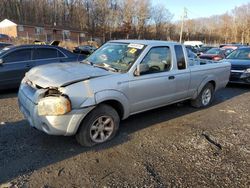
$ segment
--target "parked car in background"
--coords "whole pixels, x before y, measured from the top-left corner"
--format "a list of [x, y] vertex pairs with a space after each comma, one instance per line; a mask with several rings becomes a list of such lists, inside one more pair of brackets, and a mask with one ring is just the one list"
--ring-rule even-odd
[[74, 53], [81, 54], [89, 55], [93, 53], [97, 48], [93, 46], [89, 45], [85, 45], [76, 47], [75, 48], [73, 51]]
[[54, 64], [51, 66], [46, 65], [33, 68], [27, 73], [20, 86], [18, 96], [19, 105], [20, 109], [29, 122], [31, 126], [51, 135], [63, 135], [68, 136], [75, 135], [78, 142], [84, 146], [91, 146], [105, 142], [113, 138], [116, 134], [119, 128], [120, 120], [126, 119], [131, 115], [189, 99], [193, 107], [200, 108], [204, 108], [209, 106], [212, 102], [216, 91], [226, 86], [229, 79], [231, 64], [226, 62], [220, 63], [211, 62], [203, 64], [197, 63], [190, 66], [185, 47], [179, 43], [173, 42], [138, 40], [119, 40], [106, 43], [81, 63], [65, 64]]
[[189, 45], [185, 45], [185, 47], [189, 49], [198, 56], [199, 56], [204, 53], [213, 48], [215, 47], [209, 46], [205, 46], [197, 47]]
[[238, 44], [222, 44], [224, 45], [220, 45], [221, 50], [222, 49], [226, 51], [225, 52], [226, 56], [227, 56], [232, 52], [237, 49], [241, 47], [244, 47], [246, 45]]
[[14, 45], [10, 43], [0, 42], [0, 50], [1, 50], [6, 47]]
[[185, 45], [185, 47], [194, 53], [197, 54], [199, 49], [200, 48], [189, 45]]
[[224, 51], [224, 53], [226, 57], [234, 51], [236, 49], [230, 48], [222, 48]]
[[193, 59], [198, 57], [196, 53], [195, 53], [191, 50], [188, 48], [187, 49], [187, 54], [188, 58], [189, 58]]
[[84, 56], [79, 54], [75, 54], [63, 48], [57, 46], [43, 45], [23, 45], [19, 46], [15, 46], [7, 47], [7, 49], [0, 52], [0, 90], [4, 89], [13, 88], [17, 88], [19, 85], [26, 72], [33, 67], [40, 65], [52, 63], [60, 63], [76, 61], [80, 61], [86, 58]]
[[185, 46], [189, 45], [197, 48], [201, 48], [204, 44], [203, 42], [199, 41], [185, 41], [184, 44]]
[[8, 35], [4, 34], [0, 34], [0, 42], [10, 42], [11, 40], [11, 39]]
[[239, 48], [240, 47], [246, 46], [245, 45], [236, 43], [232, 43], [230, 44], [222, 44], [218, 47], [221, 48], [225, 49], [229, 48], [235, 50]]
[[209, 50], [215, 47], [212, 46], [203, 46], [199, 48], [197, 54], [199, 56], [204, 53], [205, 53]]
[[243, 48], [239, 48], [231, 53], [224, 61], [232, 63], [231, 64], [231, 69], [230, 82], [235, 83], [237, 83], [250, 84], [250, 47], [241, 47]]
[[213, 48], [209, 50], [203, 54], [202, 54], [198, 57], [201, 59], [206, 59], [210, 60], [217, 61], [224, 59], [226, 57], [225, 52], [226, 51], [220, 48]]

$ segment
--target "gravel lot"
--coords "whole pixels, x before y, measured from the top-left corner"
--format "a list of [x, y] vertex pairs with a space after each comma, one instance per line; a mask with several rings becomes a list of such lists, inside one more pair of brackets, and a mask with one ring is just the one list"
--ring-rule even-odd
[[73, 137], [66, 137], [50, 136], [29, 127], [27, 122], [23, 118], [18, 109], [16, 91], [6, 91], [0, 95], [0, 182], [1, 186], [26, 187], [135, 187], [238, 187], [250, 187], [250, 87], [232, 85], [218, 92], [215, 98], [214, 105], [206, 109], [198, 110], [192, 108], [186, 103], [177, 104], [133, 116], [122, 122], [119, 134], [116, 138], [105, 144], [91, 148], [83, 148], [78, 145]]

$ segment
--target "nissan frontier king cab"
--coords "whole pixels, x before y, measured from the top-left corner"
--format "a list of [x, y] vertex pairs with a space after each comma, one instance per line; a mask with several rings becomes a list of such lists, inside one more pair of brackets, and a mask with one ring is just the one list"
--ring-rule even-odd
[[134, 114], [186, 100], [190, 100], [192, 106], [199, 108], [206, 107], [210, 105], [217, 90], [226, 86], [229, 80], [231, 64], [226, 62], [216, 63], [209, 61], [207, 63], [196, 61], [189, 62], [185, 47], [179, 43], [173, 42], [138, 40], [117, 40], [108, 42], [98, 49], [85, 60], [81, 62], [60, 64], [58, 63], [36, 67], [30, 70], [23, 79], [19, 89], [18, 97], [20, 109], [28, 121], [31, 126], [51, 135], [63, 135], [68, 136], [75, 135], [78, 142], [84, 146], [91, 146], [105, 142], [113, 138], [116, 134], [118, 130], [120, 121], [125, 119]]

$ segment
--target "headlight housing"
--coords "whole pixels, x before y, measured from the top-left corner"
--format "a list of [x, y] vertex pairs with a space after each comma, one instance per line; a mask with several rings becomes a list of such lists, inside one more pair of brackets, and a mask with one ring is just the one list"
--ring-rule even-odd
[[70, 101], [67, 97], [63, 96], [51, 96], [43, 98], [38, 102], [38, 115], [43, 116], [56, 116], [63, 115], [71, 111], [71, 103]]

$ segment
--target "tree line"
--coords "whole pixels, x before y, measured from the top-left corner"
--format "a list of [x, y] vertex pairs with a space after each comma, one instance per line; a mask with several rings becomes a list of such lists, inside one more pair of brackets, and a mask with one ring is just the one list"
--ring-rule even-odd
[[[151, 0], [38, 0], [0, 0], [0, 19], [6, 18], [18, 23], [42, 26], [45, 25], [53, 27], [62, 27], [86, 31], [92, 37], [100, 37], [106, 40], [122, 38], [173, 40], [178, 41], [181, 25], [181, 21], [173, 21], [173, 14], [167, 8], [167, 4], [153, 4]], [[235, 8], [227, 13], [206, 18], [190, 19], [186, 18], [184, 21], [183, 40], [200, 40], [210, 44], [219, 43], [239, 42], [246, 43], [250, 43], [250, 2]]]

